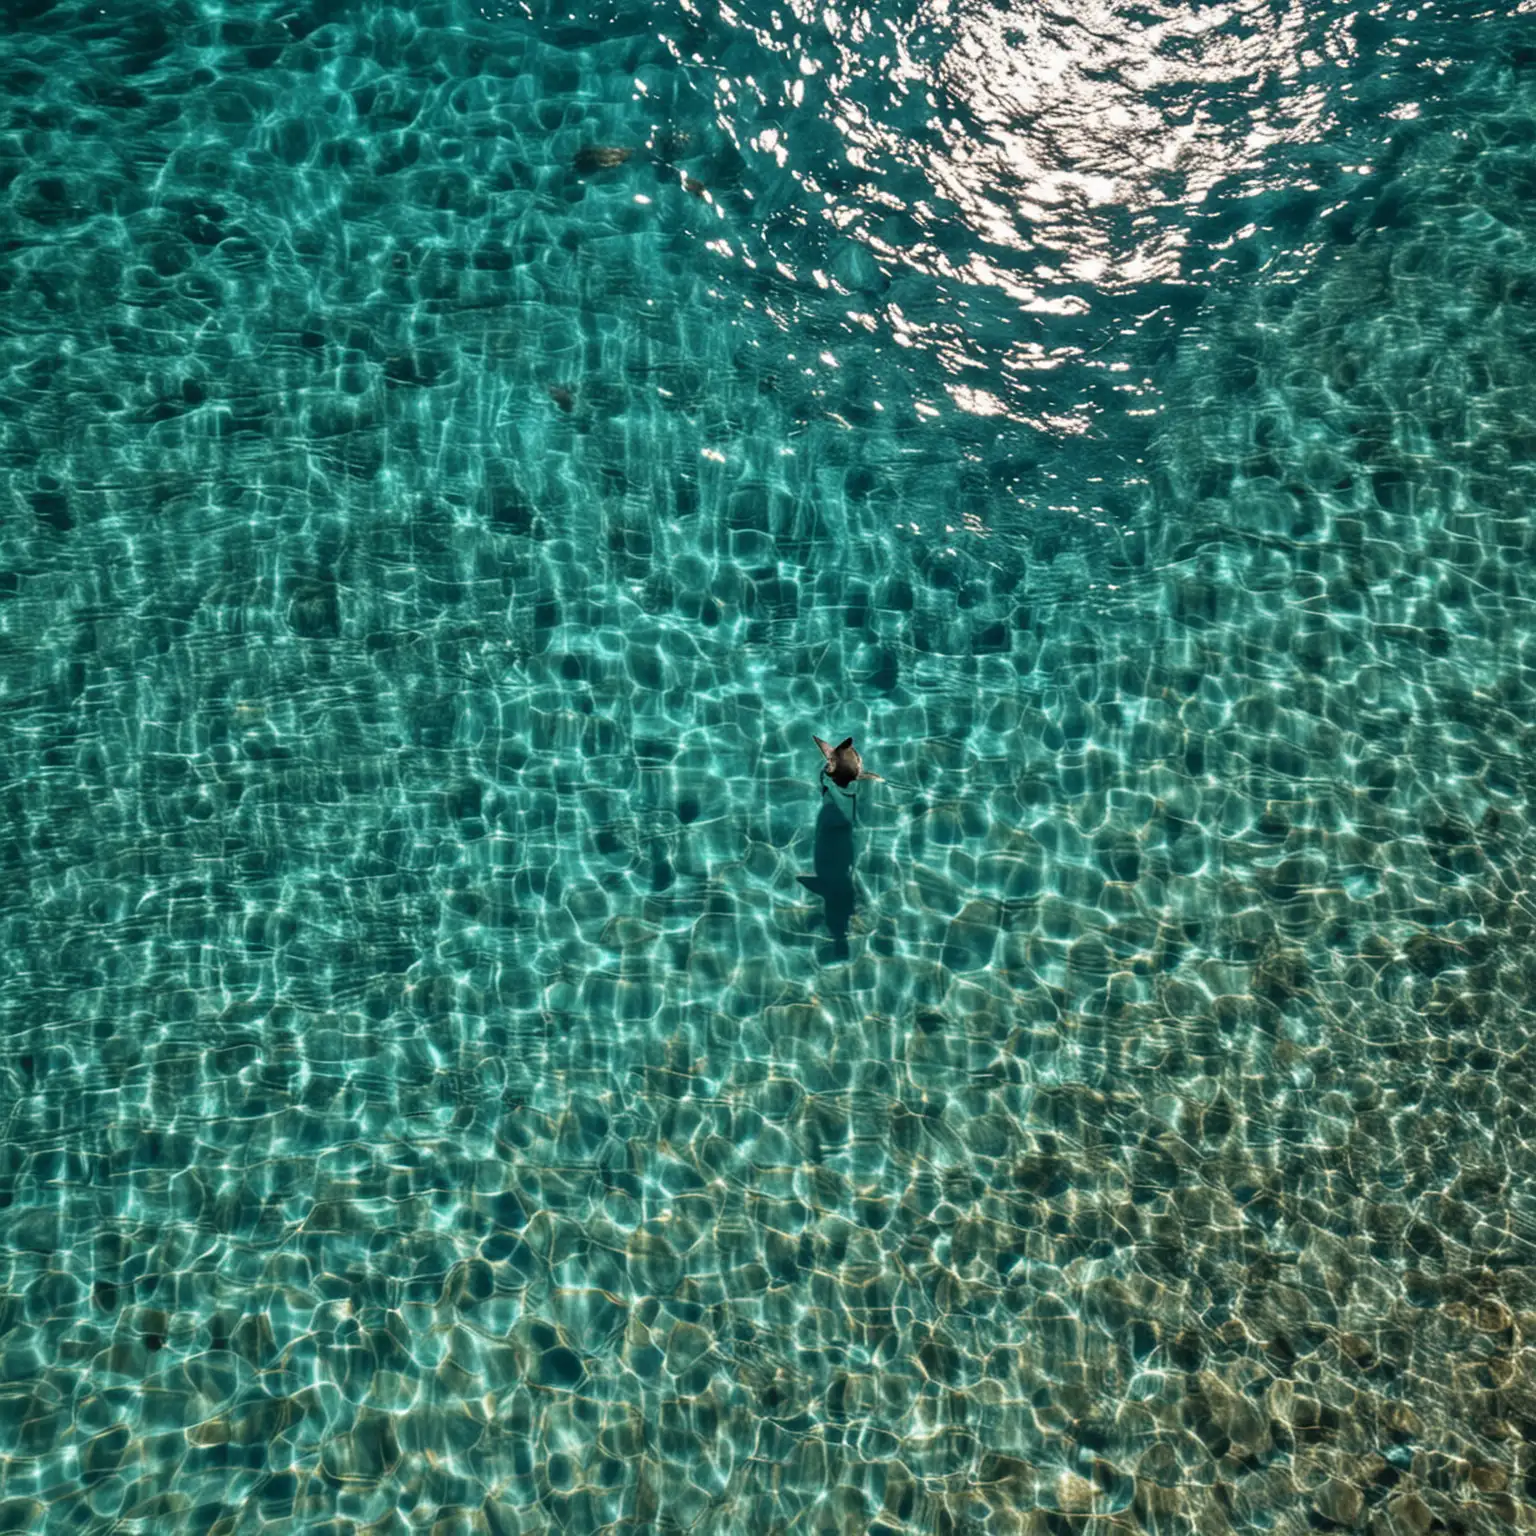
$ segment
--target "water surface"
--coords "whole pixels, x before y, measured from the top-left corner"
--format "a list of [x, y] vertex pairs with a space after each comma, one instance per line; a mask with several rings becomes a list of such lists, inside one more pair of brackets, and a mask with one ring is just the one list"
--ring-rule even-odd
[[[21, 0], [0, 35], [0, 860], [0, 1529], [54, 1532], [1504, 1530], [1526, 1512], [1532, 1397], [1532, 777], [1536, 54], [1522, 7], [936, 5], [883, 9], [165, 4], [135, 10]], [[813, 736], [853, 736], [883, 782], [822, 801]]]

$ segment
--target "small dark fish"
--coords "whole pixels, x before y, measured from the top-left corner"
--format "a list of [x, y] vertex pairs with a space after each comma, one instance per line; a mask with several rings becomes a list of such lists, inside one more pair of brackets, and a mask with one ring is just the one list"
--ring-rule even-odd
[[569, 413], [573, 410], [575, 401], [573, 391], [566, 386], [556, 384], [547, 387], [547, 392], [552, 401], [565, 413]]
[[881, 781], [880, 777], [863, 769], [861, 756], [855, 748], [851, 736], [834, 748], [820, 738], [812, 736], [825, 758], [823, 774], [830, 777], [839, 788], [846, 788], [859, 779]]
[[685, 191], [696, 198], [703, 200], [706, 196], [708, 189], [703, 183], [690, 176], [685, 176], [682, 183]]
[[629, 148], [610, 146], [587, 146], [577, 151], [573, 159], [574, 168], [580, 174], [585, 175], [618, 167], [632, 158], [633, 150]]

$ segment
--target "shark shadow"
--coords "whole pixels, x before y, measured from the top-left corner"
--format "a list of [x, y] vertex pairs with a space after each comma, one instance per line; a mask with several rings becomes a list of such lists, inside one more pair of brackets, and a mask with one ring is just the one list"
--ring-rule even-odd
[[849, 796], [848, 808], [840, 804], [846, 797], [825, 792], [815, 828], [813, 854], [814, 875], [797, 877], [803, 887], [823, 900], [825, 921], [833, 942], [834, 953], [840, 960], [849, 956], [848, 936], [856, 902], [854, 875], [855, 844], [854, 837], [854, 803]]

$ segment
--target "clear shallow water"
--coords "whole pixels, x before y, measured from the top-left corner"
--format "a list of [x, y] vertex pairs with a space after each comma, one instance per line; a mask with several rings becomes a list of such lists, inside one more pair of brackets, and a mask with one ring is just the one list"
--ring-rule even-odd
[[[1529, 1192], [1531, 537], [1535, 82], [1527, 16], [1141, 11], [800, 18], [762, 14], [158, 7], [112, 16], [34, 0], [3, 36], [0, 364], [4, 1123], [0, 1139], [0, 1529], [60, 1531], [971, 1531], [1506, 1528], [1527, 1503], [1536, 1299]], [[852, 826], [816, 793], [813, 734], [856, 737], [874, 771]]]

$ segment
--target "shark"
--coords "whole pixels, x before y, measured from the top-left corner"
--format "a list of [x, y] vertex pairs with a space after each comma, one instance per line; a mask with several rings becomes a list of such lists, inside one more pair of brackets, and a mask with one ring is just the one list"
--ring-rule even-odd
[[825, 922], [833, 942], [834, 954], [845, 959], [849, 952], [848, 936], [856, 904], [854, 872], [855, 847], [853, 822], [832, 798], [824, 798], [815, 828], [813, 855], [814, 875], [797, 875], [800, 885], [823, 901]]

